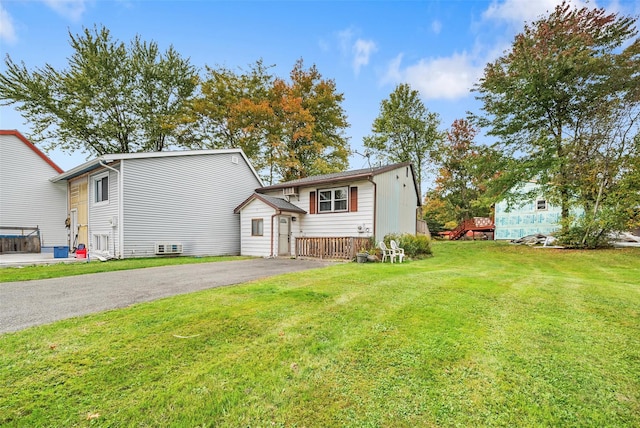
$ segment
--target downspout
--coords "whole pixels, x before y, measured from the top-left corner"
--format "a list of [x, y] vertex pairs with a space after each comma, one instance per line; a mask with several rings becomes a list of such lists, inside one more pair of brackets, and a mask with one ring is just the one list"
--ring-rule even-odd
[[375, 182], [373, 180], [373, 176], [369, 176], [367, 179], [373, 186], [373, 194], [374, 192], [373, 199], [373, 236], [376, 240], [377, 220], [377, 186]]
[[120, 161], [119, 179], [118, 186], [119, 190], [118, 209], [118, 226], [119, 248], [119, 258], [124, 258], [124, 196], [124, 170], [125, 160]]
[[270, 249], [271, 253], [270, 257], [275, 257], [274, 254], [274, 219], [277, 215], [278, 217], [278, 211], [271, 216], [271, 245]]
[[[105, 168], [115, 172], [117, 174], [118, 184], [118, 216], [116, 225], [112, 225], [112, 229], [117, 227], [118, 233], [118, 250], [116, 253], [115, 245], [114, 241], [114, 257], [121, 258], [122, 254], [122, 246], [121, 233], [122, 229], [121, 224], [122, 220], [121, 216], [122, 206], [122, 182], [121, 178], [120, 171], [106, 164], [105, 164], [103, 160], [99, 160], [99, 164]], [[121, 169], [123, 163], [121, 160]]]

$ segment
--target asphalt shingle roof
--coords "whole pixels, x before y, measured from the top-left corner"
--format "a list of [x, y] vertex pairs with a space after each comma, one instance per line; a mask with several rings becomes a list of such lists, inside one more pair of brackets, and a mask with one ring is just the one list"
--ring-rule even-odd
[[293, 204], [282, 198], [266, 195], [259, 195], [260, 198], [264, 200], [271, 205], [280, 210], [285, 211], [306, 213], [307, 212]]
[[254, 193], [237, 207], [235, 208], [234, 212], [237, 213], [252, 200], [258, 199], [269, 205], [278, 211], [293, 212], [299, 213], [306, 214], [306, 211], [293, 204], [282, 198], [262, 194]]
[[289, 187], [293, 187], [307, 185], [317, 183], [333, 182], [358, 177], [367, 177], [375, 175], [410, 164], [409, 162], [395, 164], [361, 169], [359, 169], [327, 174], [312, 176], [285, 182], [270, 186], [266, 186], [256, 190], [259, 192], [274, 190]]

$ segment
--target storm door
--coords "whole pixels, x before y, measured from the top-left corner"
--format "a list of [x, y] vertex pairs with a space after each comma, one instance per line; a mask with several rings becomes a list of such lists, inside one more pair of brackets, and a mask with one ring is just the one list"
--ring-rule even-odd
[[290, 256], [290, 227], [291, 217], [287, 216], [279, 216], [278, 225], [278, 256]]

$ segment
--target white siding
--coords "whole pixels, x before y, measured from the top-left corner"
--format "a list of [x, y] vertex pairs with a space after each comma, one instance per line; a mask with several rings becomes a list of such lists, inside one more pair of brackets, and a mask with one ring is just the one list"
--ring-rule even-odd
[[[303, 187], [299, 189], [299, 196], [291, 196], [289, 201], [307, 212], [307, 214], [293, 214], [297, 219], [291, 225], [293, 238], [300, 237], [369, 237], [373, 235], [373, 204], [374, 199], [373, 186], [369, 181], [364, 180], [355, 182], [315, 187]], [[315, 191], [318, 199], [318, 190], [336, 188], [345, 186], [358, 188], [358, 212], [322, 213], [310, 214], [310, 192]], [[270, 192], [270, 196], [282, 197], [282, 190]], [[358, 232], [358, 226], [363, 226], [363, 232]]]
[[[119, 225], [118, 212], [120, 197], [118, 189], [119, 173], [106, 169], [102, 169], [98, 172], [93, 173], [89, 176], [88, 185], [89, 224], [88, 229], [89, 251], [96, 251], [96, 235], [108, 236], [108, 253], [116, 257], [120, 257], [119, 250], [118, 229]], [[105, 175], [108, 176], [109, 191], [108, 200], [96, 203], [96, 179]], [[116, 219], [115, 227], [110, 221], [115, 217]]]
[[418, 199], [411, 171], [408, 166], [383, 173], [375, 176], [374, 179], [377, 189], [376, 232], [376, 239], [381, 240], [386, 235], [390, 233], [403, 233], [416, 234], [416, 211]]
[[184, 255], [211, 255], [240, 254], [240, 215], [234, 213], [234, 209], [251, 195], [260, 184], [243, 157], [234, 152], [193, 156], [174, 156], [123, 160], [123, 191], [122, 224], [124, 237], [123, 257], [154, 256], [156, 242], [183, 243]]
[[[259, 200], [254, 200], [241, 209], [241, 254], [246, 256], [271, 257], [271, 245], [272, 217], [275, 213], [274, 209], [263, 202]], [[252, 236], [252, 219], [263, 219], [263, 236]], [[277, 242], [276, 235], [274, 235], [274, 253], [277, 254]]]
[[43, 247], [68, 245], [68, 235], [65, 226], [65, 220], [67, 216], [67, 190], [66, 183], [50, 183], [50, 179], [58, 175], [57, 171], [15, 135], [0, 135], [0, 226], [9, 226], [40, 227], [41, 241]]

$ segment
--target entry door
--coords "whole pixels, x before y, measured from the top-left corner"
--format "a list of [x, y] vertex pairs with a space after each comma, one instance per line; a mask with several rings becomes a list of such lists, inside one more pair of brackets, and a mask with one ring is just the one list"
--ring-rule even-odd
[[278, 256], [290, 256], [290, 217], [284, 216], [279, 216], [278, 241]]

